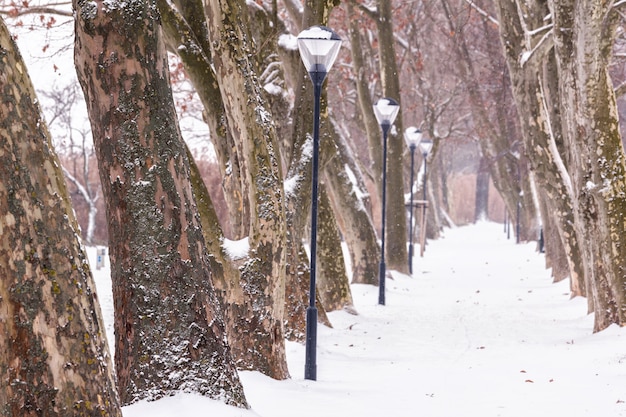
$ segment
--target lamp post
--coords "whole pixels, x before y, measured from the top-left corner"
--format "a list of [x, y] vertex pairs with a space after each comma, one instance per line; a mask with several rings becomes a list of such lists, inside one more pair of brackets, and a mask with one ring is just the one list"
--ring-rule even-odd
[[394, 99], [388, 98], [381, 98], [375, 103], [373, 107], [375, 115], [383, 133], [383, 158], [382, 181], [382, 190], [381, 243], [381, 258], [379, 266], [379, 305], [385, 305], [385, 277], [386, 273], [385, 254], [385, 233], [386, 211], [386, 177], [387, 155], [387, 140], [388, 132], [396, 117], [399, 111], [400, 106]]
[[424, 139], [419, 143], [419, 147], [422, 153], [423, 158], [424, 162], [423, 188], [423, 200], [426, 201], [427, 199], [426, 186], [427, 164], [427, 158], [430, 151], [433, 145], [432, 140], [428, 139]]
[[320, 106], [322, 85], [338, 54], [341, 44], [341, 40], [337, 34], [325, 26], [313, 26], [303, 31], [298, 35], [297, 42], [301, 58], [313, 84], [314, 90], [314, 115], [313, 138], [312, 173], [311, 228], [310, 261], [310, 280], [309, 303], [306, 315], [305, 379], [316, 380], [317, 367], [316, 362], [317, 322], [317, 309], [315, 305], [316, 297], [316, 261], [317, 227], [318, 195], [319, 141]]
[[409, 251], [409, 271], [412, 275], [413, 243], [413, 191], [414, 169], [414, 155], [416, 147], [418, 146], [422, 138], [422, 134], [421, 130], [415, 127], [410, 127], [406, 129], [404, 134], [406, 143], [410, 150], [411, 154], [410, 183], [410, 201], [409, 205], [410, 209], [410, 219], [409, 232], [410, 236]]
[[[426, 221], [426, 212], [427, 196], [427, 192], [426, 188], [427, 184], [426, 177], [427, 179], [427, 158], [433, 145], [432, 140], [428, 139], [424, 139], [420, 142], [419, 147], [422, 153], [424, 163], [423, 184], [423, 203], [422, 220], [423, 226], [425, 229]], [[421, 253], [422, 257], [425, 249], [425, 237], [426, 235], [425, 230], [421, 230], [421, 238]]]

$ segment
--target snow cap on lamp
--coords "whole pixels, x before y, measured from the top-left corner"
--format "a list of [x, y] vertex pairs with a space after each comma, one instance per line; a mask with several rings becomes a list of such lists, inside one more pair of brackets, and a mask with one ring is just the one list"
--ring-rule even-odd
[[341, 39], [334, 31], [324, 26], [313, 26], [300, 32], [297, 38], [297, 42], [301, 57], [306, 69], [310, 73], [318, 73], [326, 75], [329, 71], [337, 58], [341, 45]]
[[380, 99], [375, 103], [373, 107], [375, 115], [379, 125], [384, 126], [390, 126], [394, 121], [397, 116], [400, 107], [397, 101], [391, 98], [386, 97]]
[[418, 146], [422, 139], [422, 134], [421, 130], [416, 127], [412, 126], [405, 130], [405, 134], [404, 135], [406, 143], [408, 147], [413, 149]]
[[424, 155], [428, 155], [433, 145], [433, 144], [432, 140], [428, 139], [424, 139], [420, 142], [419, 147], [420, 149]]

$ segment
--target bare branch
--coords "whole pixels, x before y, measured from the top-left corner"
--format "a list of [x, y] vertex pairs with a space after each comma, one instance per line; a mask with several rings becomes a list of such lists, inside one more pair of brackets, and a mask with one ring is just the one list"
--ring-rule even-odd
[[499, 27], [499, 23], [497, 19], [481, 8], [472, 1], [470, 0], [465, 0], [467, 4], [475, 10], [481, 15]]
[[67, 6], [71, 6], [71, 2], [62, 2], [43, 6], [32, 6], [21, 8], [14, 7], [9, 9], [0, 9], [0, 15], [3, 15], [13, 17], [18, 17], [31, 14], [49, 14], [62, 16], [69, 17], [73, 17], [73, 13], [71, 9], [65, 10], [59, 7]]
[[359, 3], [353, 0], [350, 0], [357, 8], [372, 19], [376, 21], [379, 19], [380, 15], [377, 9], [369, 7], [365, 4]]
[[614, 91], [616, 97], [620, 97], [625, 94], [626, 94], [626, 81], [615, 87]]
[[625, 3], [626, 5], [626, 0], [621, 0], [619, 1], [614, 4], [613, 4], [612, 8], [618, 8], [624, 5]]
[[552, 29], [548, 30], [532, 50], [524, 52], [520, 58], [520, 66], [524, 66], [532, 57], [533, 55], [538, 54], [543, 55], [543, 53], [549, 50], [553, 45]]
[[64, 173], [66, 177], [70, 182], [76, 186], [78, 192], [83, 196], [85, 200], [89, 201], [90, 198], [88, 192], [79, 180], [71, 174], [72, 173], [63, 166], [62, 167], [63, 173]]
[[550, 24], [542, 26], [542, 27], [529, 31], [528, 32], [529, 35], [532, 36], [537, 35], [545, 30], [549, 30], [552, 29], [553, 25], [551, 22]]

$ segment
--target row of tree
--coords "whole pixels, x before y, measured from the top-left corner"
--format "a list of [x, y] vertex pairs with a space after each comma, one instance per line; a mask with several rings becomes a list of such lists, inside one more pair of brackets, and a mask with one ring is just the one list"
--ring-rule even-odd
[[[597, 331], [624, 320], [623, 232], [624, 162], [615, 92], [609, 74], [620, 21], [618, 5], [593, 1], [583, 5], [568, 1], [530, 2], [445, 0], [396, 4], [387, 0], [367, 4], [349, 0], [342, 4], [324, 1], [251, 3], [240, 0], [178, 0], [96, 1], [74, 0], [76, 71], [86, 100], [106, 211], [115, 311], [115, 366], [111, 363], [91, 275], [80, 242], [63, 176], [33, 88], [11, 35], [2, 22], [0, 36], [0, 105], [2, 245], [0, 263], [5, 278], [0, 283], [1, 328], [0, 401], [4, 415], [57, 415], [106, 413], [121, 416], [120, 405], [189, 389], [245, 408], [247, 404], [236, 369], [254, 369], [278, 379], [289, 377], [283, 341], [303, 339], [309, 275], [305, 245], [311, 185], [312, 92], [293, 42], [293, 34], [316, 23], [336, 28], [349, 46], [331, 74], [323, 101], [318, 272], [320, 320], [330, 325], [324, 311], [352, 306], [348, 277], [354, 282], [377, 284], [379, 247], [371, 207], [378, 202], [366, 191], [382, 189], [380, 131], [372, 111], [373, 96], [395, 97], [406, 115], [435, 141], [427, 191], [431, 204], [429, 236], [434, 237], [447, 221], [448, 175], [452, 159], [445, 155], [464, 138], [479, 138], [482, 172], [488, 171], [510, 214], [520, 211], [521, 241], [538, 237], [539, 217], [545, 230], [547, 257], [556, 278], [571, 277], [573, 295], [588, 295]], [[168, 51], [179, 59], [199, 99], [217, 158], [227, 215], [220, 215], [180, 130], [170, 81]], [[407, 227], [403, 193], [391, 193], [388, 200], [387, 268], [407, 272]], [[398, 118], [389, 137], [387, 188], [404, 190], [403, 117]], [[247, 255], [233, 257], [222, 245], [227, 240], [248, 240]], [[337, 249], [343, 238], [349, 250], [351, 272]], [[30, 6], [11, 4], [9, 16], [18, 16]]]
[[[243, 1], [145, 1], [74, 1], [76, 71], [86, 99], [107, 216], [115, 314], [115, 368], [111, 365], [91, 275], [83, 252], [63, 176], [33, 88], [11, 35], [2, 22], [2, 131], [5, 161], [2, 179], [5, 247], [2, 252], [4, 320], [1, 400], [5, 415], [96, 415], [121, 415], [120, 405], [188, 390], [224, 400], [231, 405], [248, 406], [235, 368], [258, 370], [279, 379], [288, 377], [284, 347], [285, 337], [300, 339], [304, 332], [308, 264], [303, 243], [310, 181], [310, 155], [305, 152], [310, 140], [309, 91], [295, 88], [298, 112], [293, 112], [293, 127], [276, 123], [272, 115], [289, 106], [284, 95], [269, 96], [256, 76], [280, 57], [284, 82], [304, 85], [304, 72], [294, 49], [278, 47], [282, 24], [267, 9], [251, 7]], [[344, 236], [352, 247], [355, 276], [371, 282], [376, 275], [378, 246], [373, 225], [353, 178], [361, 176], [347, 146], [325, 113], [323, 159], [328, 181], [321, 198], [321, 280], [324, 307], [339, 308], [351, 305], [345, 262], [335, 252], [341, 241], [336, 218], [341, 213]], [[204, 106], [206, 119], [224, 178], [233, 239], [248, 239], [248, 255], [234, 259], [223, 248], [224, 236], [209, 195], [179, 129], [169, 79], [167, 47], [178, 54]], [[325, 22], [333, 5], [313, 2], [299, 12], [302, 26]], [[290, 139], [278, 140], [278, 130], [294, 129]], [[285, 174], [293, 185], [286, 191]]]

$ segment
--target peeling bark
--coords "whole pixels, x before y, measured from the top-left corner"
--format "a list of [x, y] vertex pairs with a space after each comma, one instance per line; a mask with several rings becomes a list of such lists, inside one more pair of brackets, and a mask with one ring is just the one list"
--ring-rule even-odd
[[209, 128], [211, 141], [215, 150], [222, 178], [222, 187], [228, 209], [230, 238], [236, 241], [248, 235], [250, 225], [248, 221], [250, 214], [249, 201], [245, 198], [248, 193], [244, 188], [246, 184], [242, 179], [241, 165], [237, 146], [234, 141], [225, 113], [225, 109], [211, 59], [210, 41], [202, 0], [177, 0], [174, 5], [166, 0], [158, 0], [157, 2], [162, 19], [162, 24], [166, 41], [170, 49], [179, 56], [191, 81], [204, 107], [204, 118]]
[[115, 385], [115, 374], [107, 344], [105, 331], [93, 280], [79, 237], [79, 229], [69, 198], [60, 164], [53, 147], [35, 92], [23, 61], [4, 23], [0, 17], [0, 288], [0, 416], [43, 416], [93, 415], [122, 416], [120, 402]]
[[346, 275], [345, 262], [341, 248], [341, 241], [338, 228], [336, 223], [331, 221], [324, 221], [324, 217], [330, 217], [333, 212], [326, 188], [323, 183], [320, 192], [319, 215], [321, 221], [319, 223], [319, 257], [320, 265], [317, 286], [321, 303], [325, 311], [329, 312], [347, 308], [352, 311], [353, 305], [349, 282]]
[[167, 60], [156, 5], [148, 0], [129, 3], [75, 0], [76, 22], [75, 59], [78, 76], [86, 96], [106, 205], [109, 228], [111, 268], [115, 311], [116, 361], [121, 401], [127, 404], [143, 399], [156, 399], [181, 391], [192, 391], [242, 407], [247, 405], [225, 336], [224, 321], [211, 282], [211, 274], [204, 240], [190, 181], [189, 164], [178, 126], [170, 88]]
[[246, 297], [245, 304], [231, 306], [229, 314], [238, 319], [236, 329], [247, 336], [232, 344], [240, 363], [258, 369], [277, 380], [289, 377], [285, 358], [283, 318], [284, 317], [286, 238], [283, 186], [279, 148], [272, 117], [263, 98], [252, 55], [256, 49], [248, 29], [249, 18], [245, 2], [237, 0], [205, 1], [214, 67], [230, 130], [236, 144], [242, 171], [243, 190], [247, 193], [244, 197], [250, 204], [249, 233], [250, 254], [241, 268], [241, 286]]
[[611, 55], [614, 36], [619, 16], [612, 9], [612, 5], [600, 1], [578, 2], [570, 1], [550, 2], [554, 23], [555, 55], [559, 73], [559, 95], [562, 105], [561, 119], [565, 143], [572, 167], [571, 174], [575, 222], [583, 243], [583, 254], [587, 259], [593, 299], [595, 316], [594, 331], [602, 330], [612, 324], [626, 325], [626, 278], [623, 272], [623, 261], [626, 257], [626, 168], [624, 151], [621, 139], [616, 101], [608, 69]]

